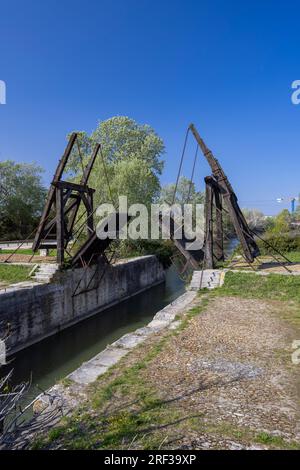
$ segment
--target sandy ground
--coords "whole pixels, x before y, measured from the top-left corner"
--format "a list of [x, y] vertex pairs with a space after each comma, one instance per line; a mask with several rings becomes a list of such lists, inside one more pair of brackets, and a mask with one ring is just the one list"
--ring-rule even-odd
[[[35, 255], [32, 259], [32, 255], [20, 254], [14, 254], [10, 257], [9, 262], [12, 263], [29, 263], [29, 262], [33, 264], [38, 263], [43, 263], [43, 262], [47, 263], [56, 262], [56, 258], [52, 256], [41, 256]], [[3, 252], [1, 253], [0, 254], [0, 262], [6, 262], [7, 258], [11, 255], [4, 252]]]
[[281, 259], [280, 262], [276, 261], [276, 260], [265, 257], [261, 257], [256, 260], [253, 264], [246, 263], [243, 259], [239, 258], [232, 260], [228, 268], [233, 269], [239, 270], [241, 269], [267, 272], [280, 273], [284, 273], [284, 274], [293, 272], [300, 273], [300, 263], [296, 262], [287, 263], [284, 259]]

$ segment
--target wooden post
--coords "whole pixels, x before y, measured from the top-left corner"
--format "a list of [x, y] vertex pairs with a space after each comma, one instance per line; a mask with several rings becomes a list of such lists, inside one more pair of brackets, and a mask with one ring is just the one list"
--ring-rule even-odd
[[87, 227], [88, 235], [93, 232], [94, 228], [93, 217], [93, 191], [89, 191], [87, 195], [88, 205], [89, 207], [87, 211]]
[[205, 269], [213, 269], [214, 265], [213, 264], [213, 192], [212, 187], [206, 180], [206, 189], [205, 212], [205, 219], [206, 223], [205, 228]]
[[57, 263], [61, 266], [64, 261], [64, 218], [63, 195], [63, 189], [58, 187], [56, 189], [56, 215], [57, 249]]
[[222, 203], [220, 191], [216, 186], [214, 189], [214, 195], [216, 214], [216, 226], [215, 241], [214, 239], [215, 244], [215, 248], [214, 253], [217, 261], [224, 261], [224, 253], [223, 236]]

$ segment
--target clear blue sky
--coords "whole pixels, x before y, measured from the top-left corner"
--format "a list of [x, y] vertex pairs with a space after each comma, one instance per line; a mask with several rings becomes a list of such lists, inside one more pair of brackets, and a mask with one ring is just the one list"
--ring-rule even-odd
[[[257, 207], [268, 213], [274, 213], [286, 205], [269, 202], [280, 196], [287, 197], [300, 193], [300, 139], [299, 135], [300, 107], [291, 104], [291, 83], [300, 77], [299, 52], [300, 33], [299, 24], [300, 2], [277, 1], [125, 0], [43, 0], [1, 1], [0, 22], [0, 79], [7, 83], [7, 105], [0, 105], [0, 158], [39, 163], [46, 168], [45, 183], [49, 182], [64, 147], [66, 134], [73, 129], [92, 131], [98, 121], [117, 115], [127, 115], [142, 123], [149, 123], [164, 140], [166, 147], [166, 164], [162, 182], [167, 183], [175, 180], [186, 126], [193, 121], [207, 143], [219, 158], [235, 189], [243, 206]], [[203, 160], [197, 174], [200, 187], [208, 170]], [[187, 162], [185, 168], [187, 172], [191, 162]]]

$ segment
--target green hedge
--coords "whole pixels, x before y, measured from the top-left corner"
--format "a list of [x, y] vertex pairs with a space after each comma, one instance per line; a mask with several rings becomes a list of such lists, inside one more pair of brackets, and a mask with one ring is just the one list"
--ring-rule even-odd
[[168, 240], [137, 240], [135, 241], [131, 240], [127, 240], [122, 243], [121, 251], [121, 255], [125, 256], [132, 256], [151, 255], [149, 254], [156, 255], [159, 260], [162, 264], [165, 269], [169, 267], [172, 263], [171, 258], [174, 253], [174, 246], [172, 242]]
[[[295, 236], [283, 235], [274, 235], [265, 239], [273, 247], [277, 250], [281, 252], [289, 252], [296, 251], [300, 250], [300, 235]], [[272, 248], [269, 248], [263, 241], [259, 240], [257, 243], [259, 247], [260, 251], [262, 255], [266, 255], [272, 252]]]

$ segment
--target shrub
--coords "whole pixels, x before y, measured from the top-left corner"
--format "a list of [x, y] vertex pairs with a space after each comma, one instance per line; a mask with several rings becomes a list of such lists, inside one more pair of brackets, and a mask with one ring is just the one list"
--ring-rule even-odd
[[[265, 238], [266, 242], [280, 252], [289, 252], [296, 251], [300, 250], [300, 235], [285, 234], [279, 235], [274, 234]], [[259, 247], [261, 254], [264, 255], [268, 254], [272, 252], [272, 248], [268, 247], [263, 241], [259, 240], [257, 243]]]

